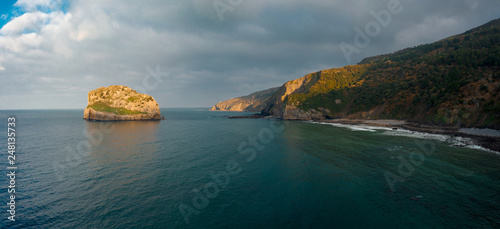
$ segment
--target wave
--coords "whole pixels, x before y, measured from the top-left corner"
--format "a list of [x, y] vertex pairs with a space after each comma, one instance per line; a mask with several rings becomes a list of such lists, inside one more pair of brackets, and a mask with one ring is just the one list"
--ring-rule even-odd
[[500, 155], [500, 152], [499, 152], [485, 148], [481, 146], [477, 145], [468, 145], [464, 147], [476, 150], [479, 150], [487, 152], [492, 153], [499, 155]]
[[347, 128], [353, 131], [360, 131], [375, 132], [378, 130], [392, 130], [392, 128], [375, 126], [369, 126], [361, 124], [357, 125], [356, 124], [352, 124], [332, 123], [316, 122], [310, 121], [306, 121], [308, 122], [318, 124], [327, 125], [344, 128]]
[[500, 152], [488, 149], [474, 143], [473, 139], [464, 137], [446, 135], [442, 134], [435, 134], [422, 132], [412, 131], [404, 129], [400, 129], [396, 130], [393, 130], [382, 133], [383, 135], [396, 136], [401, 136], [421, 139], [436, 140], [443, 142], [445, 142], [454, 147], [463, 148], [467, 148], [477, 150], [485, 151], [491, 153], [500, 154]]
[[430, 140], [435, 140], [447, 143], [452, 146], [459, 148], [467, 148], [477, 150], [485, 151], [490, 153], [494, 153], [500, 155], [500, 152], [488, 149], [474, 143], [474, 141], [470, 138], [463, 137], [453, 136], [442, 134], [437, 134], [414, 131], [409, 130], [401, 128], [393, 128], [377, 126], [369, 126], [361, 124], [353, 124], [331, 123], [308, 121], [306, 122], [310, 123], [333, 126], [335, 127], [346, 128], [352, 131], [381, 132], [377, 134], [392, 136], [397, 136], [414, 138]]
[[392, 130], [382, 133], [383, 135], [396, 136], [410, 137], [414, 138], [423, 139], [433, 140], [446, 141], [450, 140], [451, 136], [446, 135], [442, 134], [435, 134], [422, 132], [412, 131], [404, 129], [400, 129], [394, 130], [390, 129]]

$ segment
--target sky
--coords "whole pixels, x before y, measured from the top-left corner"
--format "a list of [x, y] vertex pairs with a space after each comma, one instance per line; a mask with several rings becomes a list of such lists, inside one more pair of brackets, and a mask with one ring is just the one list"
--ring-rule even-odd
[[72, 0], [1, 0], [0, 8], [0, 109], [84, 109], [87, 104], [87, 92], [112, 85], [125, 85], [154, 97], [161, 107], [211, 107], [217, 102], [278, 86], [312, 72], [357, 63], [366, 57], [394, 52], [398, 50], [436, 41], [468, 30], [500, 17], [500, 1], [496, 0], [322, 0], [141, 0]]

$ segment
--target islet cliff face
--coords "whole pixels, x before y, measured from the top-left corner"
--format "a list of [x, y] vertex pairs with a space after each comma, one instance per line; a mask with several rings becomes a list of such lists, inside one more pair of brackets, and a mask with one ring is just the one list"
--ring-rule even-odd
[[108, 87], [103, 87], [93, 90], [88, 93], [88, 106], [85, 108], [83, 118], [87, 120], [98, 121], [123, 121], [146, 120], [158, 120], [162, 119], [161, 113], [157, 101], [151, 96], [139, 93], [132, 89], [126, 86], [113, 85]]

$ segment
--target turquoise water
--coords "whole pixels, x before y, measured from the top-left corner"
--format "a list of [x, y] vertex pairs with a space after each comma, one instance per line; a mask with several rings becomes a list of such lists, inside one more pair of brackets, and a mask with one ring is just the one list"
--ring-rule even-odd
[[[13, 114], [16, 118], [17, 165], [16, 176], [16, 222], [8, 222], [7, 204], [2, 204], [0, 228], [301, 228], [500, 228], [500, 155], [482, 150], [453, 147], [451, 142], [439, 136], [400, 135], [390, 130], [326, 125], [263, 119], [228, 119], [223, 116], [235, 114], [194, 109], [161, 109], [167, 120], [152, 122], [88, 122], [82, 119], [82, 110], [0, 111], [0, 125], [7, 126], [7, 117]], [[7, 191], [9, 177], [0, 175], [0, 203], [6, 203], [10, 200]], [[0, 141], [4, 142], [0, 162], [1, 173], [7, 174], [6, 134], [0, 134]], [[390, 183], [385, 179], [390, 174]]]

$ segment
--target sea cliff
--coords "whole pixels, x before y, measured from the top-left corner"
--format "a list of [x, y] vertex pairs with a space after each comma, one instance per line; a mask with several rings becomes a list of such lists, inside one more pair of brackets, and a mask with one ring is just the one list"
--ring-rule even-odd
[[93, 90], [88, 93], [88, 105], [85, 109], [83, 118], [87, 120], [98, 121], [121, 121], [144, 120], [158, 120], [162, 119], [161, 113], [158, 104], [154, 98], [148, 95], [139, 93], [132, 89], [126, 86], [122, 86], [114, 85], [115, 86], [103, 87]]
[[267, 101], [272, 95], [278, 91], [279, 87], [275, 87], [277, 88], [273, 88], [253, 93], [249, 95], [236, 98], [221, 102], [218, 103], [209, 110], [213, 111], [238, 111], [261, 112], [266, 106]]

